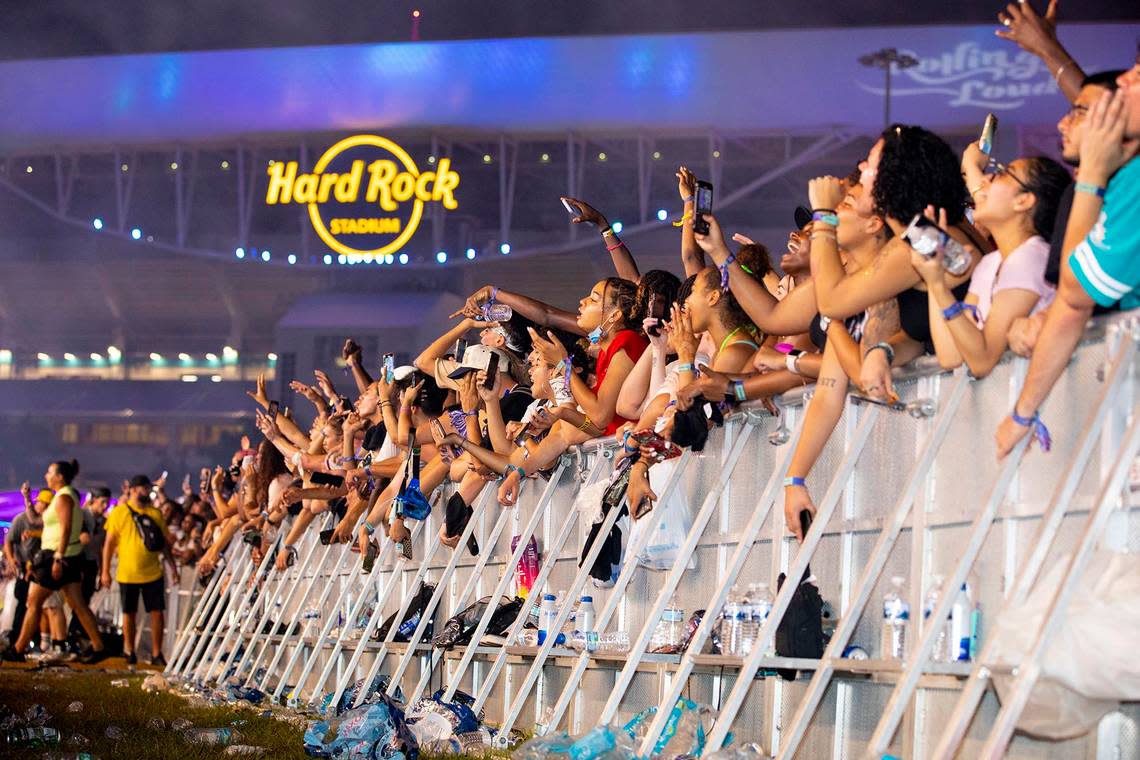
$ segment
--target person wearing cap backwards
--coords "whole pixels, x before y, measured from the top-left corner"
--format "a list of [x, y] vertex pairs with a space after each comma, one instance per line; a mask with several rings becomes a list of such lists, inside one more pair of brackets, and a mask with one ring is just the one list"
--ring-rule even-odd
[[[136, 663], [137, 614], [139, 595], [150, 617], [152, 645], [151, 665], [166, 666], [162, 652], [165, 600], [164, 578], [161, 560], [164, 556], [170, 567], [175, 585], [180, 581], [180, 573], [172, 553], [173, 541], [160, 511], [151, 501], [152, 483], [146, 475], [136, 475], [129, 483], [128, 500], [111, 511], [106, 526], [107, 534], [102, 555], [101, 586], [108, 589], [111, 584], [111, 561], [117, 551], [119, 559], [115, 578], [119, 583], [123, 617], [123, 640], [124, 654], [129, 664]], [[161, 550], [147, 549], [142, 526], [148, 517], [160, 531], [165, 540]]]

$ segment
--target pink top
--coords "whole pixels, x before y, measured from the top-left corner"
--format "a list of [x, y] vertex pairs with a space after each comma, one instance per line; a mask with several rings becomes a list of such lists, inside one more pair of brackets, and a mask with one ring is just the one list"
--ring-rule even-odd
[[1021, 289], [1037, 293], [1039, 298], [1031, 313], [1036, 313], [1048, 307], [1055, 297], [1056, 288], [1045, 280], [1044, 275], [1050, 249], [1049, 243], [1043, 238], [1035, 235], [1027, 239], [1003, 260], [1000, 252], [996, 250], [985, 255], [975, 268], [970, 283], [969, 292], [977, 297], [977, 321], [979, 328], [984, 324], [996, 293], [1006, 289]]

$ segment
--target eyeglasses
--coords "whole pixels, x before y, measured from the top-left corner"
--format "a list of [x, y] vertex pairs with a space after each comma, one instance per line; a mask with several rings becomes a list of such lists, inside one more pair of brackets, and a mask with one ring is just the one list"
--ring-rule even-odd
[[1021, 187], [1024, 192], [1030, 193], [1035, 192], [1012, 172], [1009, 167], [990, 157], [986, 167], [986, 173], [991, 174], [996, 177], [1004, 175], [1010, 177]]

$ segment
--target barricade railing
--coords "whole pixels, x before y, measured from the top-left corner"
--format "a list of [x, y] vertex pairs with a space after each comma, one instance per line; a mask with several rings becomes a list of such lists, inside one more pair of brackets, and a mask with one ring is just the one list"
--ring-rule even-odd
[[[191, 611], [172, 651], [169, 672], [211, 684], [235, 675], [295, 706], [319, 704], [329, 690], [333, 706], [360, 677], [366, 685], [385, 674], [387, 694], [415, 701], [437, 678], [445, 699], [467, 690], [505, 744], [511, 727], [581, 731], [656, 706], [638, 751], [651, 755], [681, 695], [717, 708], [707, 745], [717, 747], [729, 737], [758, 742], [778, 758], [863, 757], [1071, 756], [1120, 742], [1140, 724], [1134, 707], [1123, 712], [1124, 730], [1095, 732], [1087, 739], [1051, 744], [1013, 735], [1013, 728], [1089, 556], [1114, 512], [1137, 529], [1111, 532], [1112, 548], [1140, 550], [1140, 500], [1125, 498], [1128, 468], [1140, 445], [1135, 418], [1138, 332], [1134, 315], [1124, 315], [1092, 329], [1042, 412], [1054, 431], [1054, 452], [1029, 451], [1027, 439], [1001, 464], [993, 456], [991, 432], [1017, 397], [1027, 362], [1008, 358], [983, 382], [923, 366], [895, 382], [904, 402], [888, 407], [849, 397], [842, 420], [811, 473], [817, 514], [801, 545], [783, 527], [781, 482], [800, 433], [811, 388], [779, 398], [779, 419], [753, 409], [731, 416], [701, 454], [686, 453], [673, 467], [655, 508], [627, 541], [617, 578], [590, 591], [598, 602], [597, 632], [629, 631], [630, 651], [619, 656], [568, 649], [550, 636], [537, 648], [517, 640], [543, 591], [563, 590], [554, 629], [564, 626], [612, 527], [622, 518], [616, 508], [606, 514], [591, 548], [582, 556], [582, 540], [589, 527], [574, 501], [583, 489], [610, 477], [613, 445], [594, 441], [564, 456], [547, 482], [526, 481], [518, 506], [504, 510], [495, 503], [495, 483], [483, 489], [456, 549], [441, 554], [437, 515], [414, 527], [416, 560], [405, 562], [385, 539], [371, 575], [362, 574], [360, 556], [344, 546], [319, 546], [312, 527], [296, 564], [282, 573], [272, 567], [272, 551], [257, 565], [237, 541]], [[972, 662], [933, 662], [936, 629], [919, 614], [935, 574], [947, 578], [928, 620], [945, 620], [962, 584], [969, 581], [989, 623], [1026, 598], [1047, 560], [1061, 550], [1074, 552], [1049, 616], [1013, 681], [1012, 696], [1001, 709], [987, 693], [993, 644], [982, 636], [981, 654]], [[837, 617], [821, 659], [774, 655], [776, 632], [810, 563], [818, 587]], [[734, 585], [787, 576], [746, 657], [706, 652]], [[892, 575], [904, 576], [912, 616], [904, 658], [892, 660], [877, 649], [882, 620], [872, 601]], [[539, 576], [507, 633], [492, 646], [483, 640], [499, 601], [514, 592], [514, 569], [533, 534], [544, 548]], [[645, 569], [637, 558], [668, 515], [663, 507], [673, 496], [690, 505], [691, 524], [667, 571]], [[684, 654], [664, 655], [649, 652], [657, 620], [674, 597], [684, 608], [705, 610]], [[428, 632], [481, 597], [491, 597], [468, 644], [447, 652], [429, 645]], [[394, 640], [410, 602], [425, 583], [436, 586], [406, 644]], [[782, 680], [772, 671], [791, 668], [811, 673], [810, 679]], [[479, 539], [480, 555], [471, 558], [465, 546], [472, 535]], [[845, 657], [852, 645], [867, 650], [870, 660]], [[386, 617], [394, 621], [382, 638], [374, 635]], [[369, 689], [359, 689], [353, 705], [365, 701]], [[320, 610], [319, 632], [309, 612]]]

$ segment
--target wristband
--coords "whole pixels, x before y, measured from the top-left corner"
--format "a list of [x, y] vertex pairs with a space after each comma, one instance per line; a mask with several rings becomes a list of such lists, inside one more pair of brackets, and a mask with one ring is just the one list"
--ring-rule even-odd
[[1075, 183], [1074, 188], [1075, 192], [1081, 192], [1094, 195], [1098, 198], [1103, 199], [1106, 193], [1106, 188], [1090, 183], [1079, 181]]
[[893, 364], [895, 354], [893, 348], [889, 343], [884, 342], [880, 342], [871, 346], [865, 351], [864, 358], [866, 358], [873, 351], [879, 349], [883, 350], [887, 356], [889, 364]]
[[680, 217], [681, 218], [671, 223], [675, 227], [682, 227], [686, 221], [692, 218], [692, 213], [687, 211]]
[[747, 400], [746, 392], [744, 382], [741, 380], [734, 380], [731, 384], [732, 393], [737, 401], [742, 402]]
[[627, 430], [623, 436], [622, 445], [623, 450], [627, 453], [636, 453], [639, 449], [636, 447], [631, 448], [628, 442], [632, 435], [632, 431]]
[[682, 203], [687, 203], [692, 202], [696, 199], [694, 195], [690, 195], [688, 196], [687, 196], [682, 199]]
[[588, 427], [593, 423], [588, 416], [589, 415], [584, 415], [584, 419], [582, 423], [578, 427], [579, 430], [585, 432]]
[[797, 364], [801, 352], [789, 352], [785, 358], [785, 365], [787, 370], [793, 374], [800, 375]]
[[468, 417], [474, 417], [478, 415], [478, 410], [477, 408], [469, 412], [466, 411], [462, 412], [463, 416]]
[[624, 245], [619, 239], [618, 241], [612, 245], [607, 246], [606, 250], [609, 252], [616, 250]]
[[1015, 407], [1010, 414], [1012, 421], [1021, 426], [1031, 428], [1034, 438], [1038, 441], [1041, 446], [1042, 450], [1048, 452], [1051, 447], [1051, 436], [1048, 429], [1040, 418], [1039, 412], [1035, 412], [1031, 417], [1021, 417], [1017, 412]]
[[815, 209], [812, 213], [812, 221], [824, 223], [833, 227], [837, 227], [839, 223], [838, 217], [834, 209]]
[[727, 292], [729, 289], [729, 277], [730, 267], [736, 260], [736, 255], [731, 252], [723, 263], [717, 266], [720, 273], [720, 287], [722, 292]]
[[366, 520], [362, 522], [362, 526], [366, 532], [370, 535], [374, 535], [376, 528], [368, 521]]
[[269, 515], [269, 513], [267, 510], [263, 510], [260, 512], [260, 516], [264, 518], [268, 519]]
[[806, 482], [805, 478], [796, 476], [789, 476], [784, 479], [784, 487], [802, 487], [806, 488]]
[[497, 299], [498, 290], [497, 286], [491, 286], [491, 292], [487, 303], [492, 304], [496, 303]]
[[947, 322], [964, 312], [970, 312], [976, 319], [978, 314], [977, 307], [971, 304], [967, 304], [961, 301], [957, 301], [942, 311], [943, 317]]
[[525, 470], [518, 466], [514, 464], [508, 464], [505, 469], [504, 476], [505, 477], [513, 472], [519, 475], [520, 479], [524, 479], [527, 477]]
[[677, 373], [686, 372], [695, 373], [695, 368], [693, 362], [684, 362], [686, 363], [681, 363], [676, 366], [675, 371]]
[[603, 237], [607, 237], [614, 234], [611, 226], [607, 226], [599, 231]]

